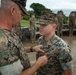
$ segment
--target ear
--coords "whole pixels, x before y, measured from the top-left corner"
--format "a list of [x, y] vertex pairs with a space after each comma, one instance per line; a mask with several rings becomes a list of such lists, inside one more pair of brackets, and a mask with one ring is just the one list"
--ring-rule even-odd
[[55, 23], [53, 26], [54, 31], [57, 27], [57, 25]]
[[10, 9], [11, 16], [12, 15], [15, 13], [15, 7], [13, 5]]

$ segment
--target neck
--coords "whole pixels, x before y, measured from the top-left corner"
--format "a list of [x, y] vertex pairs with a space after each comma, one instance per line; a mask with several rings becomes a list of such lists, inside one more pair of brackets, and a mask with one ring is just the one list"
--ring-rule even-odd
[[9, 17], [4, 16], [6, 17], [3, 16], [1, 17], [0, 18], [0, 28], [7, 29], [7, 30], [11, 30], [12, 28], [12, 22], [10, 18], [9, 20]]
[[12, 26], [11, 22], [7, 22], [6, 20], [4, 21], [5, 20], [1, 21], [0, 22], [0, 28], [7, 29], [8, 30], [12, 30]]
[[55, 32], [51, 32], [53, 33], [48, 34], [45, 36], [44, 37], [45, 40], [48, 41], [51, 39]]

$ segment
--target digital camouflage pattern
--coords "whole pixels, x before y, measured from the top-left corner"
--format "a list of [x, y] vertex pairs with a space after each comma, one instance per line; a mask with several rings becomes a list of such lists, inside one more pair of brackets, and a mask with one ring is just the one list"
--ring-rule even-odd
[[[35, 75], [62, 75], [62, 74], [64, 71], [65, 70], [71, 69], [71, 65], [72, 57], [70, 53], [71, 51], [69, 47], [62, 39], [55, 35], [49, 40], [51, 41], [45, 41], [43, 37], [41, 36], [38, 41], [39, 46], [40, 45], [43, 45], [45, 47], [44, 51], [45, 51], [48, 58], [48, 63], [45, 65], [41, 67], [37, 70], [37, 74]], [[41, 56], [41, 54], [39, 51], [36, 56], [37, 60], [38, 58], [39, 57]]]
[[57, 25], [56, 17], [55, 19], [55, 14], [51, 12], [43, 12], [40, 17], [39, 24], [43, 24], [46, 25], [52, 23], [56, 23]]
[[17, 60], [20, 59], [21, 62], [25, 70], [26, 69], [29, 67], [30, 67], [30, 63], [27, 55], [23, 45], [19, 39], [16, 35], [17, 34], [15, 34], [11, 31], [5, 30], [0, 28], [0, 67], [12, 64], [13, 63]]
[[30, 30], [31, 36], [30, 35], [31, 40], [36, 40], [36, 18], [30, 18], [29, 21], [30, 26]]
[[75, 24], [76, 18], [75, 12], [71, 12], [69, 16], [69, 36], [73, 36], [73, 32]]
[[57, 35], [61, 36], [62, 34], [63, 22], [63, 13], [62, 12], [58, 12], [57, 15], [58, 24], [57, 25]]

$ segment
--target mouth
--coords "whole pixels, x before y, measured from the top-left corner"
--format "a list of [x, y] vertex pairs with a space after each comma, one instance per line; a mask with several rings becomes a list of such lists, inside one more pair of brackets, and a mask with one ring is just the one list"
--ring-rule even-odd
[[39, 28], [39, 32], [42, 32], [44, 30], [40, 29]]

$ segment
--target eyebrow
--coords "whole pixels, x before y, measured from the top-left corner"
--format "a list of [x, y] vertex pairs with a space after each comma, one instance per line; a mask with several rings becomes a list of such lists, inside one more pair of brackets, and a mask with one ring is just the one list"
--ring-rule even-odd
[[47, 24], [40, 24], [40, 26], [47, 26]]

